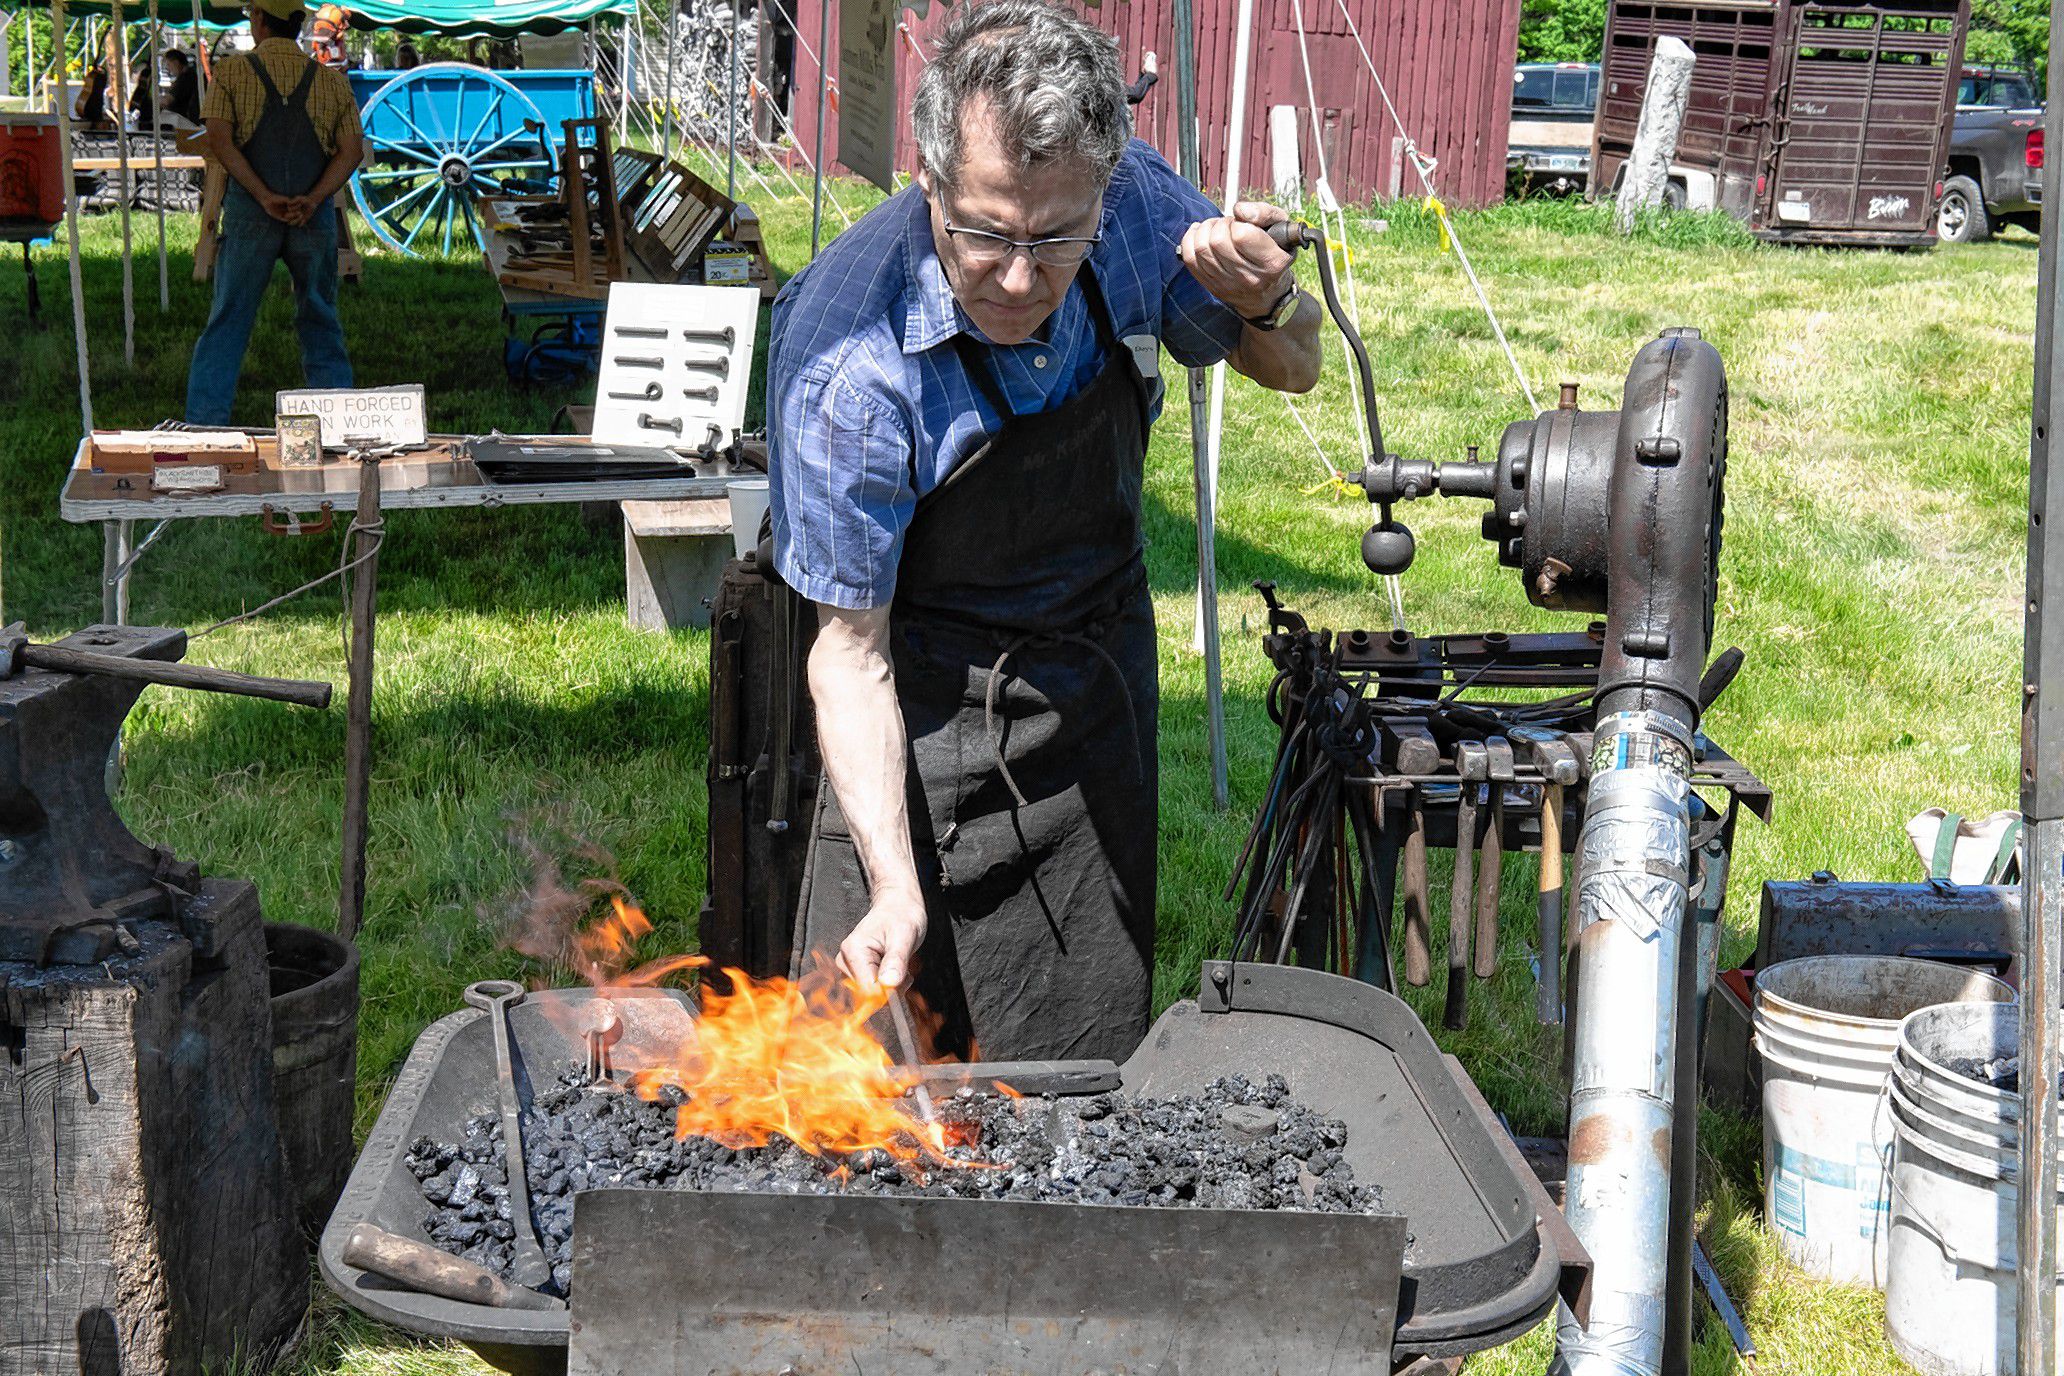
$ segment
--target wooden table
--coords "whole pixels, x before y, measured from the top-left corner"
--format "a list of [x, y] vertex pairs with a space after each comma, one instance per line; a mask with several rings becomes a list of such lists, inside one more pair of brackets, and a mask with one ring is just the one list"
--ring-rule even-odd
[[[256, 452], [224, 453], [220, 485], [205, 491], [156, 490], [153, 474], [96, 470], [94, 438], [83, 436], [60, 493], [60, 513], [68, 522], [111, 522], [121, 537], [108, 541], [109, 559], [103, 570], [104, 620], [125, 621], [131, 570], [150, 544], [176, 519], [260, 516], [272, 534], [315, 534], [332, 528], [336, 512], [376, 511], [626, 501], [681, 501], [723, 497], [730, 479], [761, 472], [723, 460], [694, 464], [680, 477], [517, 484], [496, 483], [485, 477], [469, 455], [470, 437], [436, 435], [426, 447], [371, 464], [345, 459], [289, 469], [280, 467], [276, 433], [251, 430]], [[378, 537], [362, 529], [355, 537], [357, 572], [353, 574], [339, 932], [353, 934], [363, 907], [369, 786], [372, 757], [371, 713]], [[583, 442], [570, 436], [498, 437], [558, 447]], [[135, 520], [157, 523], [131, 550], [127, 532]], [[208, 467], [205, 458], [186, 467]]]
[[[149, 475], [96, 472], [90, 462], [90, 437], [82, 438], [60, 494], [60, 515], [69, 522], [148, 521], [204, 517], [266, 517], [279, 522], [294, 513], [318, 514], [356, 511], [359, 499], [360, 466], [345, 459], [310, 468], [279, 468], [276, 441], [270, 431], [255, 432], [259, 466], [250, 472], [226, 474], [220, 489], [201, 492], [154, 492]], [[719, 462], [699, 465], [678, 478], [523, 484], [496, 483], [484, 477], [465, 452], [468, 437], [440, 436], [423, 452], [381, 462], [380, 505], [386, 510], [632, 501], [672, 501], [722, 496], [732, 478], [763, 475], [761, 470]], [[576, 440], [567, 436], [539, 436], [540, 444], [562, 445]]]

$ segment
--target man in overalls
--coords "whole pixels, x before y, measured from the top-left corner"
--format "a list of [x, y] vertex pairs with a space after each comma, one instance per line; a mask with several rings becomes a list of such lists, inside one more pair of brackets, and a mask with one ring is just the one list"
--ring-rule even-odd
[[228, 424], [247, 343], [276, 262], [286, 263], [296, 296], [296, 325], [306, 383], [313, 388], [351, 387], [353, 374], [337, 310], [337, 216], [331, 197], [350, 177], [362, 158], [362, 133], [347, 78], [309, 58], [296, 44], [306, 12], [301, 0], [255, 0], [248, 12], [255, 45], [251, 51], [219, 62], [202, 110], [209, 152], [230, 179], [222, 205], [211, 314], [192, 356], [187, 397], [187, 421], [208, 425]]
[[923, 162], [917, 184], [868, 213], [790, 283], [774, 309], [769, 382], [773, 533], [777, 573], [817, 610], [819, 631], [807, 665], [827, 781], [815, 819], [797, 950], [832, 954], [860, 982], [911, 987], [941, 1019], [940, 1049], [994, 1059], [1127, 1056], [1146, 1031], [1153, 974], [1157, 843], [1157, 648], [1143, 552], [1141, 498], [1147, 431], [1161, 404], [1160, 348], [1191, 367], [1223, 360], [1270, 388], [1307, 391], [1320, 371], [1317, 304], [1297, 291], [1290, 257], [1264, 233], [1284, 213], [1253, 203], [1224, 218], [1146, 145], [1132, 140], [1115, 42], [1065, 9], [1042, 0], [996, 0], [957, 12], [921, 78], [911, 111]]

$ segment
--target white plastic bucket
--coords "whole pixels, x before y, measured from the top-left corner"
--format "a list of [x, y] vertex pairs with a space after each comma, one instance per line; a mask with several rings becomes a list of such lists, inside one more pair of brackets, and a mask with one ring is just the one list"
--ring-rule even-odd
[[1929, 961], [1877, 956], [1820, 956], [1780, 963], [1758, 973], [1753, 1017], [1756, 1048], [1763, 1061], [1765, 1215], [1787, 1257], [1809, 1273], [1829, 1280], [1884, 1287], [1891, 1126], [1885, 1091], [1902, 1020], [1917, 1010], [1949, 1002], [2012, 1003], [2010, 986], [1984, 973]]
[[1890, 1183], [1885, 1329], [1896, 1352], [1926, 1376], [2018, 1376], [2015, 1343], [2017, 1299], [2018, 1095], [1968, 1076], [1960, 1069], [2018, 1053], [2018, 1013], [2012, 1006], [1964, 1004], [1930, 1008], [1913, 1014], [1903, 1024], [1888, 1096], [1894, 1141]]
[[741, 558], [758, 546], [761, 523], [770, 506], [770, 490], [768, 478], [734, 480], [726, 485], [726, 491], [730, 506], [735, 557]]

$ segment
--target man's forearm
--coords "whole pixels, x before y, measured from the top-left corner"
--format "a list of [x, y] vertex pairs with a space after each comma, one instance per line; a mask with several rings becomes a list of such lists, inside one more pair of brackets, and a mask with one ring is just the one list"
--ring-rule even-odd
[[1316, 386], [1321, 368], [1320, 321], [1326, 310], [1321, 302], [1301, 291], [1299, 305], [1291, 320], [1277, 330], [1265, 331], [1244, 324], [1239, 342], [1227, 360], [1235, 370], [1266, 387], [1281, 391], [1304, 393]]
[[888, 610], [852, 612], [819, 606], [819, 633], [808, 662], [808, 680], [816, 710], [823, 767], [844, 815], [876, 905], [893, 896], [922, 903], [912, 848], [906, 797], [906, 731], [888, 655]]

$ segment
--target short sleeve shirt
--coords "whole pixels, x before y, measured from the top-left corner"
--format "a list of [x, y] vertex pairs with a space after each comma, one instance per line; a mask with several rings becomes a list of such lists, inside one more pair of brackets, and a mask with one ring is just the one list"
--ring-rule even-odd
[[[257, 130], [266, 97], [264, 88], [251, 64], [260, 61], [282, 97], [290, 96], [311, 60], [295, 43], [278, 37], [259, 43], [253, 50], [218, 62], [201, 111], [202, 120], [219, 119], [231, 122], [234, 142], [240, 146], [248, 142]], [[308, 98], [307, 111], [323, 151], [333, 155], [345, 132], [359, 130], [359, 116], [347, 78], [341, 72], [318, 65]]]
[[[1079, 276], [1047, 324], [1043, 337], [1008, 347], [988, 343], [958, 305], [936, 252], [927, 203], [914, 185], [882, 203], [844, 232], [786, 286], [774, 308], [769, 357], [769, 464], [776, 567], [785, 582], [813, 601], [851, 610], [886, 606], [893, 598], [903, 539], [918, 500], [979, 449], [1004, 423], [969, 374], [953, 339], [967, 333], [1015, 414], [1033, 414], [1063, 405], [1093, 379], [1106, 358]], [[1136, 139], [1122, 156], [1105, 195], [1100, 242], [1087, 263], [1109, 307], [1116, 336], [1153, 357], [1162, 346], [1184, 366], [1206, 366], [1226, 358], [1241, 336], [1242, 320], [1195, 281], [1181, 261], [1178, 245], [1190, 225], [1220, 212], [1150, 147]]]

